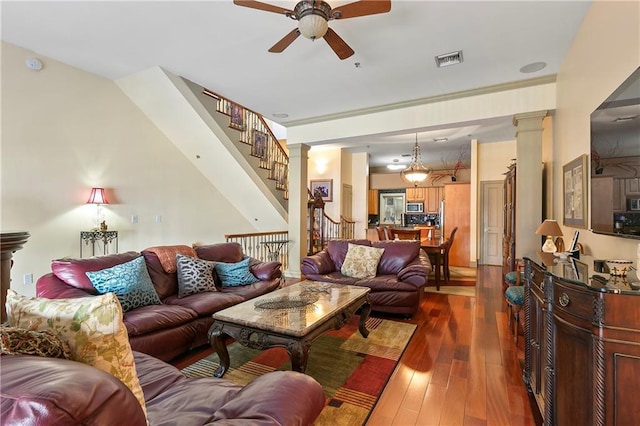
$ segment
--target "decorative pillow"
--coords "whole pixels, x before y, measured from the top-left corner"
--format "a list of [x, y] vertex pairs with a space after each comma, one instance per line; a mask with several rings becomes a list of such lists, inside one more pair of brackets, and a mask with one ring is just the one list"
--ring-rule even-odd
[[3, 355], [14, 355], [19, 354], [30, 355], [53, 358], [71, 359], [70, 349], [68, 344], [62, 340], [55, 334], [49, 331], [34, 331], [21, 328], [2, 325], [0, 328], [0, 353]]
[[137, 376], [133, 355], [129, 342], [127, 332], [122, 319], [123, 313], [120, 303], [114, 294], [66, 299], [48, 299], [22, 296], [9, 288], [7, 294], [6, 305], [8, 322], [10, 326], [39, 331], [50, 331], [69, 345], [72, 360], [87, 364], [111, 374], [125, 384], [132, 392], [138, 400], [146, 414], [144, 395]]
[[340, 272], [345, 276], [361, 279], [372, 278], [376, 276], [377, 267], [384, 251], [384, 248], [378, 248], [354, 244], [349, 243], [347, 253]]
[[236, 263], [215, 262], [215, 269], [217, 274], [221, 281], [221, 285], [224, 287], [228, 287], [252, 284], [259, 281], [250, 271], [249, 266], [250, 258], [248, 256], [243, 260]]
[[177, 253], [176, 257], [178, 288], [178, 298], [198, 293], [216, 291], [215, 283], [213, 278], [214, 262], [183, 255]]
[[152, 283], [143, 257], [139, 257], [131, 261], [98, 271], [90, 272], [85, 272], [94, 287], [100, 294], [111, 293], [115, 293], [125, 312], [129, 311], [138, 307], [161, 303], [159, 298]]

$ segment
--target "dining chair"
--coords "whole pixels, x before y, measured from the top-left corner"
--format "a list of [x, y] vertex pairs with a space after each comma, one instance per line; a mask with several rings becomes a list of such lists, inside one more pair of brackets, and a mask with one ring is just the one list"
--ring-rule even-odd
[[450, 250], [454, 242], [454, 238], [457, 231], [459, 227], [455, 227], [452, 231], [448, 240], [445, 246], [443, 258], [443, 275], [446, 281], [448, 282], [450, 278], [449, 257]]
[[378, 226], [376, 227], [375, 227], [378, 237], [378, 238], [380, 241], [387, 240], [387, 235], [384, 229], [379, 226]]
[[414, 230], [402, 229], [393, 229], [394, 236], [394, 240], [396, 236], [399, 240], [420, 240], [420, 236], [421, 232], [419, 229]]
[[386, 231], [386, 235], [388, 240], [394, 240], [396, 235], [395, 234], [393, 228], [390, 226], [385, 226], [384, 229]]

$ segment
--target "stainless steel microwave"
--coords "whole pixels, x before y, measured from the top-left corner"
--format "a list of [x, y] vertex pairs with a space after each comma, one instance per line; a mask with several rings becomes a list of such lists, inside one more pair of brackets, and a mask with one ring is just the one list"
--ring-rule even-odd
[[424, 211], [424, 203], [418, 202], [411, 202], [406, 204], [406, 212], [409, 213], [423, 213]]

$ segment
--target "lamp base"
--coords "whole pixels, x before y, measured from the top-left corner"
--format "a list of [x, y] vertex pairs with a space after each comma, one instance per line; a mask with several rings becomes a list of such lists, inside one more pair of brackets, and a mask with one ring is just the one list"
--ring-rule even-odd
[[547, 238], [543, 246], [542, 247], [542, 251], [546, 253], [554, 253], [558, 250], [557, 249], [556, 245], [555, 245], [551, 236], [547, 236]]

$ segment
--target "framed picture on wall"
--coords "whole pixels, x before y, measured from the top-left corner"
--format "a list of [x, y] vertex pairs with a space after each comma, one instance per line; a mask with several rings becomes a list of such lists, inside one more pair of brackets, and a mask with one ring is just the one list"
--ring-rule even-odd
[[266, 156], [267, 134], [263, 132], [254, 129], [252, 137], [252, 149], [251, 155], [264, 159]]
[[563, 225], [568, 226], [582, 228], [586, 229], [587, 219], [587, 204], [588, 200], [586, 176], [588, 164], [587, 159], [587, 155], [583, 155], [564, 165], [563, 168]]
[[320, 179], [316, 180], [310, 180], [311, 186], [311, 193], [315, 195], [317, 190], [321, 194], [323, 201], [328, 202], [332, 202], [332, 195], [333, 191], [332, 186], [332, 179]]
[[230, 120], [229, 127], [233, 128], [237, 130], [244, 130], [244, 109], [239, 105], [232, 103], [230, 109]]

